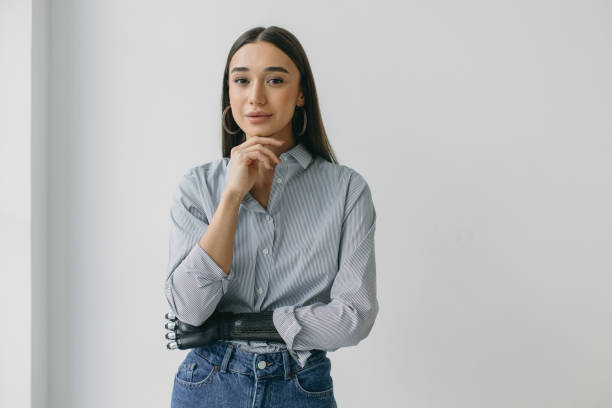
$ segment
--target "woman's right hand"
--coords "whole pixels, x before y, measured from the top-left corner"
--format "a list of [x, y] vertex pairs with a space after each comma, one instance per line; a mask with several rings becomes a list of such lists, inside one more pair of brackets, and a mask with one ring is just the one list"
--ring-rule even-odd
[[268, 146], [274, 145], [280, 146], [286, 141], [269, 137], [255, 136], [251, 136], [244, 142], [236, 146], [231, 149], [229, 170], [225, 190], [233, 192], [243, 197], [251, 190], [256, 181], [259, 171], [260, 164], [271, 170], [281, 161], [276, 155]]

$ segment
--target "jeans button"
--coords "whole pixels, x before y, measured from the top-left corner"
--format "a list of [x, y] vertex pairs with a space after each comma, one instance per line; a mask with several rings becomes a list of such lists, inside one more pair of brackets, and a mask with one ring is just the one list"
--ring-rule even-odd
[[258, 368], [262, 370], [267, 366], [266, 362], [264, 361], [260, 361], [258, 364]]

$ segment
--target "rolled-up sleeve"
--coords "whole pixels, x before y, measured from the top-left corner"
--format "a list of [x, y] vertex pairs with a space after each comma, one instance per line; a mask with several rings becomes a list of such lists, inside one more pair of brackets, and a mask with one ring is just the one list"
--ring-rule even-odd
[[307, 306], [284, 306], [275, 309], [273, 315], [274, 324], [290, 350], [308, 350], [317, 349], [334, 351], [341, 347], [356, 345], [370, 333], [379, 310], [379, 306], [376, 295], [375, 236], [376, 214], [369, 186], [363, 177], [356, 172], [351, 175], [346, 201], [344, 218], [342, 224], [342, 236], [339, 251], [339, 268], [331, 289], [329, 303], [318, 302]]
[[172, 197], [170, 216], [169, 259], [165, 284], [165, 296], [172, 311], [178, 319], [186, 323], [197, 326], [203, 323], [214, 311], [226, 290], [232, 275], [227, 275], [199, 244], [200, 239], [204, 234], [209, 224], [208, 218], [202, 208], [201, 191], [198, 186], [199, 180], [192, 170], [183, 176]]

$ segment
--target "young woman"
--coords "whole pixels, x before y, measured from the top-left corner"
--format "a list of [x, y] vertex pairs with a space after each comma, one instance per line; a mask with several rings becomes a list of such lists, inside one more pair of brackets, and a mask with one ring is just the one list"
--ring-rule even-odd
[[172, 397], [172, 407], [335, 407], [330, 360], [326, 354], [339, 348], [356, 345], [370, 333], [379, 309], [376, 293], [374, 237], [376, 215], [368, 183], [358, 172], [336, 161], [324, 130], [313, 75], [304, 50], [293, 34], [276, 26], [252, 28], [238, 38], [229, 52], [224, 73], [222, 99], [222, 158], [193, 168], [184, 175], [173, 197], [171, 212], [170, 256], [165, 294], [172, 311], [180, 321], [195, 326], [200, 326], [219, 311], [269, 317], [269, 323], [282, 340], [219, 339], [205, 346], [192, 348], [176, 372]]

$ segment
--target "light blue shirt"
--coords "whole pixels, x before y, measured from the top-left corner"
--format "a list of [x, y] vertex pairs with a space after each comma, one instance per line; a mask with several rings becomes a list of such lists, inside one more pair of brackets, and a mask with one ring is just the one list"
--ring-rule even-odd
[[191, 168], [182, 178], [172, 198], [170, 217], [169, 261], [165, 283], [165, 295], [172, 311], [182, 321], [198, 327], [216, 310], [237, 313], [273, 310], [273, 322], [285, 343], [236, 340], [230, 341], [247, 351], [277, 350], [285, 348], [302, 368], [313, 349], [333, 351], [343, 347], [356, 345], [370, 333], [379, 310], [376, 292], [375, 248], [374, 241], [376, 214], [369, 187], [364, 177], [349, 167], [332, 163], [318, 156], [314, 157], [302, 143], [279, 155], [282, 162], [276, 166], [267, 210], [248, 192], [239, 207], [230, 274], [226, 274], [199, 244], [220, 202], [230, 164], [230, 158], [223, 158]]

